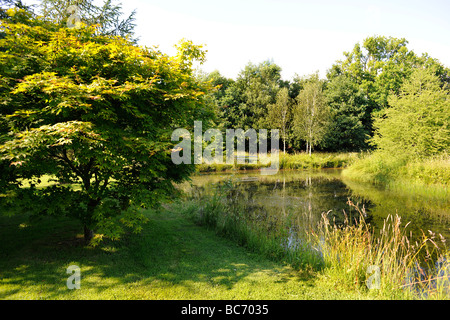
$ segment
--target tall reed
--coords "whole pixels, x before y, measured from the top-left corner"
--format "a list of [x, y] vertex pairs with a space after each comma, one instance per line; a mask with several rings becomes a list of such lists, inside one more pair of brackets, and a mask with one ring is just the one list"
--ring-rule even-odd
[[[412, 237], [407, 232], [408, 223], [402, 227], [401, 217], [390, 215], [384, 220], [383, 228], [377, 233], [365, 220], [366, 214], [364, 208], [360, 209], [349, 200], [348, 204], [357, 210], [359, 217], [353, 221], [346, 220], [343, 225], [338, 225], [330, 221], [327, 214], [322, 214], [322, 219], [313, 241], [321, 246], [325, 267], [325, 273], [330, 276], [343, 286], [360, 290], [373, 289], [375, 294], [383, 297], [416, 299], [429, 298], [450, 299], [449, 283], [450, 279], [450, 266], [449, 253], [445, 245], [445, 238], [439, 236], [440, 246], [436, 240], [436, 235], [430, 231], [430, 235], [422, 234], [422, 240], [411, 242]], [[434, 261], [439, 261], [439, 266], [435, 265]], [[371, 282], [375, 277], [376, 283]]]

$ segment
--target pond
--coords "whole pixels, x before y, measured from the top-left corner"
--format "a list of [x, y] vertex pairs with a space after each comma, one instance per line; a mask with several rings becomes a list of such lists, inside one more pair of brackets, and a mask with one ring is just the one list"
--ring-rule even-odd
[[438, 238], [440, 233], [445, 239], [450, 239], [450, 201], [448, 197], [426, 196], [405, 192], [397, 192], [369, 184], [363, 184], [348, 180], [342, 177], [340, 169], [323, 169], [311, 171], [279, 171], [276, 175], [262, 176], [259, 171], [235, 172], [203, 174], [193, 176], [189, 192], [203, 193], [211, 193], [217, 185], [229, 180], [233, 181], [234, 195], [233, 201], [237, 202], [244, 206], [246, 212], [263, 212], [268, 215], [295, 216], [308, 217], [310, 223], [319, 223], [322, 213], [328, 212], [328, 217], [338, 223], [342, 223], [346, 217], [351, 220], [360, 215], [357, 210], [348, 204], [349, 199], [364, 213], [364, 220], [376, 229], [382, 228], [385, 219], [390, 215], [399, 215], [402, 219], [402, 226], [407, 226], [407, 232], [412, 238], [420, 239], [423, 230], [427, 235], [429, 230], [435, 233]]

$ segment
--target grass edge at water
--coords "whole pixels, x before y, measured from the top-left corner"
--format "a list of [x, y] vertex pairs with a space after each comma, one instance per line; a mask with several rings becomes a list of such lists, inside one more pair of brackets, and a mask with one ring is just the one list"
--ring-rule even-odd
[[[292, 154], [285, 154], [280, 151], [278, 160], [279, 170], [287, 169], [287, 170], [310, 169], [335, 168], [342, 168], [346, 167], [355, 161], [360, 155], [354, 152], [340, 153], [314, 152], [310, 155], [303, 152]], [[234, 164], [226, 164], [225, 157], [223, 163], [212, 163], [210, 164], [204, 163], [197, 165], [196, 171], [200, 173], [215, 172], [219, 172], [233, 170], [254, 170], [264, 168], [271, 164], [265, 164], [259, 161], [254, 164], [248, 163], [248, 153], [243, 157], [247, 160], [245, 164], [240, 164], [235, 160]]]
[[420, 160], [409, 160], [406, 158], [396, 158], [390, 157], [379, 152], [373, 152], [359, 158], [348, 167], [342, 171], [342, 176], [348, 179], [360, 182], [382, 185], [391, 190], [403, 192], [405, 191], [419, 196], [443, 198], [448, 198], [450, 195], [450, 156], [445, 154]]
[[[410, 271], [419, 265], [418, 255], [419, 251], [428, 250], [428, 244], [433, 243], [433, 239], [424, 235], [423, 241], [415, 246], [410, 244], [405, 229], [400, 229], [401, 217], [389, 215], [381, 232], [381, 238], [376, 238], [363, 218], [357, 225], [334, 226], [323, 216], [321, 229], [315, 231], [307, 230], [305, 237], [299, 242], [300, 246], [294, 250], [285, 250], [287, 234], [284, 230], [276, 235], [268, 233], [261, 227], [246, 223], [245, 218], [245, 213], [230, 209], [216, 196], [199, 202], [183, 203], [184, 208], [179, 208], [182, 212], [199, 224], [214, 230], [220, 235], [230, 238], [249, 249], [277, 261], [290, 264], [295, 268], [309, 268], [319, 273], [347, 290], [367, 291], [368, 270], [369, 266], [378, 266], [381, 273], [381, 289], [370, 292], [374, 297], [385, 299], [448, 299], [449, 294], [450, 268], [449, 253], [446, 248], [438, 253], [447, 258], [437, 273], [442, 272], [449, 278], [443, 282], [436, 281], [432, 271], [426, 278], [417, 279]], [[319, 246], [321, 254], [317, 253]], [[320, 255], [322, 260], [318, 259]]]

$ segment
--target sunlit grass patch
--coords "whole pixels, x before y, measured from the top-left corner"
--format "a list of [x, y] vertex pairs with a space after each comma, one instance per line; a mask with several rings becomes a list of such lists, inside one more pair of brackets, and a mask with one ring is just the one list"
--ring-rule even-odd
[[[131, 234], [118, 242], [107, 241], [94, 248], [85, 246], [83, 242], [72, 242], [77, 236], [77, 232], [69, 228], [77, 225], [76, 221], [54, 220], [37, 221], [25, 229], [19, 230], [18, 226], [24, 221], [24, 217], [0, 218], [0, 299], [71, 299], [84, 300], [143, 299], [176, 300], [181, 299], [248, 300], [281, 299], [329, 299], [364, 298], [359, 294], [328, 290], [329, 282], [320, 282], [308, 271], [296, 270], [289, 266], [265, 258], [238, 245], [233, 241], [217, 236], [216, 232], [196, 225], [180, 214], [180, 207], [171, 207], [167, 210], [146, 213], [150, 220], [140, 234]], [[65, 284], [69, 276], [65, 270], [71, 265], [78, 265], [81, 271], [80, 290], [69, 290]], [[58, 232], [65, 227], [67, 232]]]
[[352, 180], [383, 185], [389, 189], [407, 191], [418, 195], [430, 197], [448, 198], [450, 195], [450, 160], [449, 156], [445, 154], [425, 159], [418, 159], [414, 160], [400, 157], [392, 157], [378, 152], [374, 152], [356, 161], [341, 173], [344, 177]]

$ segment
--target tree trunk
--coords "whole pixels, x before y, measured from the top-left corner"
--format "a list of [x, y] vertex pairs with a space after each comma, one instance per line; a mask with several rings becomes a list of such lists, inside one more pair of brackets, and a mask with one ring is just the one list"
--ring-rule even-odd
[[94, 233], [92, 229], [91, 229], [86, 225], [84, 225], [84, 239], [86, 243], [89, 243], [92, 239], [94, 235]]
[[86, 216], [84, 222], [83, 220], [84, 228], [84, 239], [86, 243], [90, 242], [94, 236], [94, 231], [89, 227], [92, 226], [92, 218], [94, 214], [95, 209], [100, 201], [97, 199], [98, 200], [92, 199], [90, 199], [87, 206]]

